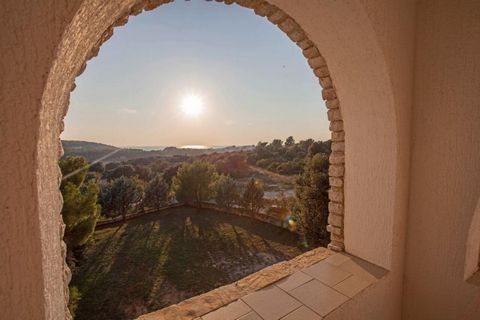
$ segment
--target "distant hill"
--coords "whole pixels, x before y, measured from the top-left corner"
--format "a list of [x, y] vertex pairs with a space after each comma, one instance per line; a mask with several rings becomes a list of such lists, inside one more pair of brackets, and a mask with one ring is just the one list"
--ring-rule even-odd
[[148, 157], [167, 156], [195, 156], [214, 153], [214, 152], [221, 153], [237, 151], [247, 151], [252, 150], [255, 146], [232, 146], [220, 148], [194, 149], [172, 147], [168, 147], [162, 150], [158, 150], [146, 151], [141, 149], [127, 148], [120, 148], [105, 144], [93, 142], [68, 140], [62, 140], [62, 143], [64, 151], [64, 157], [69, 156], [83, 156], [90, 162], [101, 158], [117, 150], [119, 150], [102, 161], [107, 162], [119, 162]]

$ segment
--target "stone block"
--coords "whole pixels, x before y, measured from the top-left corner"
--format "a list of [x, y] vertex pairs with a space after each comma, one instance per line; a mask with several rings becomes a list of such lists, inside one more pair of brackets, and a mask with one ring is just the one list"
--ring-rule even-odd
[[[314, 74], [319, 78], [324, 78], [329, 76], [329, 71], [327, 66], [323, 66], [316, 69], [314, 69]], [[325, 89], [329, 89], [331, 88], [326, 88], [322, 86]]]
[[326, 64], [325, 59], [321, 56], [316, 56], [316, 57], [308, 59], [308, 62], [311, 68], [314, 69], [321, 67], [326, 66]]
[[332, 152], [329, 157], [329, 160], [331, 164], [343, 164], [345, 161], [345, 156], [343, 152]]
[[332, 100], [337, 98], [336, 92], [335, 89], [331, 88], [326, 88], [322, 90], [322, 97], [323, 99], [329, 101], [327, 100]]
[[336, 202], [329, 202], [328, 205], [328, 212], [338, 215], [343, 215], [343, 204]]
[[342, 115], [341, 117], [340, 109], [329, 109], [327, 112], [327, 116], [329, 121], [337, 121], [342, 120]]
[[345, 141], [345, 132], [343, 131], [340, 131], [336, 132], [331, 132], [331, 138], [332, 142], [341, 142]]
[[343, 121], [332, 121], [329, 127], [330, 131], [335, 132], [343, 131]]
[[344, 152], [345, 150], [345, 143], [343, 142], [332, 142], [331, 144], [331, 148], [332, 152]]
[[344, 173], [345, 170], [343, 165], [330, 165], [329, 168], [328, 173], [330, 177], [343, 177]]
[[343, 203], [343, 191], [339, 190], [335, 189], [337, 188], [333, 188], [328, 191], [329, 200], [333, 202]]

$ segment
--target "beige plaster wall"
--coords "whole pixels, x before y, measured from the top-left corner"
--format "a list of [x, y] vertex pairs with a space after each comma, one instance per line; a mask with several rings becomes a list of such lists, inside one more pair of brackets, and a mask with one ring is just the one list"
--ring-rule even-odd
[[[480, 194], [480, 129], [479, 82], [480, 22], [478, 1], [419, 1], [416, 11], [414, 0], [271, 0], [298, 22], [316, 44], [327, 61], [341, 104], [346, 134], [345, 223], [345, 243], [347, 251], [390, 270], [387, 279], [331, 315], [328, 319], [399, 319], [401, 314], [406, 218], [410, 194], [405, 291], [403, 309], [403, 319], [458, 319], [480, 291], [463, 281], [466, 239], [475, 206]], [[114, 21], [121, 16], [132, 1], [68, 0], [44, 0], [38, 3], [25, 0], [4, 0], [0, 5], [0, 74], [2, 81], [0, 88], [0, 170], [3, 179], [0, 188], [1, 223], [0, 229], [0, 310], [6, 319], [63, 319], [65, 294], [63, 290], [64, 272], [60, 246], [58, 169], [55, 163], [59, 153], [58, 138], [71, 86], [90, 50]], [[411, 111], [414, 67], [416, 71], [413, 115]], [[410, 121], [413, 116], [413, 135], [410, 140]], [[62, 44], [61, 37], [68, 25], [68, 30]], [[410, 141], [413, 141], [413, 152], [410, 159]], [[466, 319], [478, 319], [466, 313]]]
[[413, 147], [411, 164], [410, 203], [407, 238], [408, 236], [404, 305], [404, 319], [467, 320], [480, 319], [480, 288], [466, 283], [463, 279], [467, 236], [475, 208], [480, 195], [480, 1], [423, 0], [418, 2], [415, 92], [415, 101], [413, 111]]
[[[408, 198], [408, 181], [410, 137], [410, 123], [412, 99], [414, 61], [415, 1], [334, 1], [302, 2], [302, 8], [307, 8], [310, 16], [303, 12], [295, 16], [325, 56], [340, 98], [346, 133], [345, 216], [345, 237], [346, 251], [389, 269], [389, 275], [378, 284], [328, 316], [327, 319], [401, 319], [401, 299], [403, 284], [404, 245]], [[285, 4], [288, 12], [300, 12], [300, 7]]]
[[[60, 249], [60, 232], [58, 210], [44, 207], [40, 211], [39, 197], [42, 192], [50, 191], [37, 189], [38, 176], [42, 171], [38, 166], [37, 146], [39, 134], [39, 112], [46, 79], [54, 56], [55, 48], [66, 25], [76, 9], [75, 1], [0, 1], [0, 174], [2, 182], [0, 186], [0, 319], [63, 319], [64, 288], [62, 284], [63, 273]], [[54, 174], [52, 184], [56, 183]]]
[[[62, 286], [65, 276], [60, 247], [59, 211], [61, 203], [57, 186], [59, 176], [56, 161], [59, 154], [58, 139], [71, 86], [90, 50], [100, 39], [112, 22], [122, 16], [133, 1], [109, 2], [91, 0], [79, 1], [44, 1], [37, 8], [28, 1], [7, 0], [2, 3], [2, 29], [2, 67], [9, 90], [2, 91], [2, 140], [6, 147], [1, 159], [7, 182], [1, 186], [2, 200], [7, 219], [0, 229], [4, 244], [0, 252], [5, 259], [0, 276], [2, 309], [7, 318], [54, 319], [64, 317], [62, 308], [65, 297]], [[388, 282], [376, 289], [370, 299], [382, 299], [347, 308], [346, 314], [395, 318], [399, 317], [401, 287], [403, 234], [408, 148], [408, 129], [411, 63], [413, 36], [413, 6], [411, 1], [342, 1], [278, 0], [272, 2], [291, 15], [305, 30], [325, 56], [341, 101], [347, 135], [345, 212], [345, 236], [347, 251], [391, 270]], [[60, 35], [66, 30], [61, 45]], [[367, 308], [374, 303], [378, 308]]]

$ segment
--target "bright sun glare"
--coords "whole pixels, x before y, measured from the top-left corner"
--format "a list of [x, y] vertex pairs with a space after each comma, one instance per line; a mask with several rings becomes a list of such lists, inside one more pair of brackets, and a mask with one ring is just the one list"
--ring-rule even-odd
[[181, 107], [182, 112], [187, 116], [192, 117], [196, 117], [200, 115], [204, 110], [204, 103], [202, 98], [198, 95], [193, 94], [189, 94], [189, 95], [184, 96], [182, 100]]

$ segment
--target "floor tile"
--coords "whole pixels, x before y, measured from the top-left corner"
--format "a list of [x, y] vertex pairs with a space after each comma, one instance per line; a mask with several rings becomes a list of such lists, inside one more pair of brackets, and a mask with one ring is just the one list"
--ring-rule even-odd
[[283, 318], [280, 319], [283, 320], [322, 320], [322, 317], [317, 314], [310, 309], [304, 306], [303, 306], [289, 314]]
[[242, 301], [238, 300], [228, 305], [210, 313], [201, 317], [204, 320], [235, 320], [244, 315], [252, 311], [250, 307]]
[[333, 265], [338, 266], [343, 263], [351, 259], [352, 258], [348, 255], [343, 253], [336, 253], [325, 259], [325, 262], [327, 262]]
[[387, 271], [385, 269], [381, 268], [361, 259], [353, 257], [351, 259], [339, 265], [341, 269], [351, 273], [371, 283], [373, 283], [377, 281], [381, 278], [386, 275]]
[[282, 289], [282, 290], [289, 291], [313, 279], [312, 277], [304, 273], [299, 271], [276, 283], [276, 285]]
[[317, 280], [313, 280], [289, 292], [298, 300], [323, 317], [347, 301], [349, 298], [329, 287]]
[[322, 261], [305, 269], [302, 271], [309, 275], [332, 287], [340, 282], [344, 280], [352, 274], [340, 268], [329, 263], [324, 261]]
[[355, 275], [352, 275], [352, 276], [348, 278], [334, 286], [334, 289], [347, 296], [351, 298], [372, 284], [368, 281], [363, 279]]
[[263, 320], [258, 314], [252, 311], [252, 312], [249, 313], [237, 319], [238, 320]]
[[248, 295], [242, 298], [247, 304], [265, 320], [277, 320], [292, 311], [301, 306], [300, 302], [299, 302], [282, 290], [275, 286], [271, 286]]

